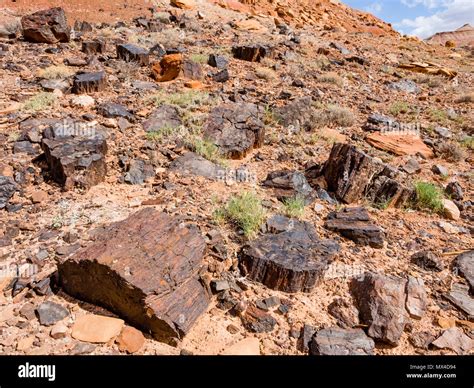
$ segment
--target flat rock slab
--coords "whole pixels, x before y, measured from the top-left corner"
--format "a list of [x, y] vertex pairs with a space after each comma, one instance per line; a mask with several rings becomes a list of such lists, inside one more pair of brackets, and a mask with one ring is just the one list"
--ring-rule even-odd
[[398, 135], [389, 133], [388, 134], [380, 133], [372, 133], [366, 137], [366, 141], [371, 145], [377, 148], [394, 154], [398, 156], [413, 155], [421, 154], [426, 158], [433, 158], [435, 153], [427, 146], [419, 136], [402, 134]]
[[264, 284], [269, 288], [286, 292], [310, 292], [320, 283], [329, 265], [338, 252], [340, 247], [334, 240], [320, 240], [311, 225], [296, 222], [292, 230], [276, 234], [265, 235], [251, 242], [243, 247], [239, 256], [239, 264], [243, 274], [254, 280]]
[[122, 60], [126, 62], [136, 62], [141, 65], [145, 66], [149, 64], [149, 51], [141, 47], [137, 46], [133, 44], [120, 44], [116, 46], [117, 58]]
[[186, 226], [178, 219], [150, 208], [146, 208], [119, 222], [98, 229], [93, 233], [94, 243], [78, 251], [70, 258], [59, 265], [59, 279], [66, 292], [80, 299], [106, 307], [134, 325], [150, 333], [159, 341], [174, 344], [188, 332], [196, 320], [208, 307], [209, 297], [198, 279], [197, 273], [201, 267], [206, 248], [205, 241], [196, 227]]
[[405, 280], [393, 277], [368, 272], [359, 278], [354, 278], [351, 284], [351, 291], [356, 301], [361, 322], [368, 325], [368, 335], [372, 338], [393, 345], [397, 345], [403, 332], [406, 322], [405, 302], [406, 298], [405, 293]]
[[313, 98], [310, 95], [305, 97], [299, 98], [291, 102], [286, 105], [276, 109], [276, 117], [279, 123], [286, 128], [295, 132], [302, 130], [311, 130], [313, 126], [314, 104]]
[[105, 72], [102, 71], [100, 72], [84, 73], [78, 74], [74, 77], [73, 84], [73, 92], [77, 94], [84, 94], [98, 92], [105, 90], [107, 82]]
[[445, 296], [449, 301], [469, 315], [474, 317], [474, 299], [469, 293], [469, 287], [458, 283], [454, 283], [451, 288], [451, 291], [447, 294]]
[[455, 265], [459, 272], [459, 274], [463, 276], [467, 281], [470, 287], [470, 293], [474, 295], [474, 250], [472, 250], [467, 252], [463, 253], [457, 257], [455, 261]]
[[334, 327], [320, 330], [314, 335], [310, 345], [310, 355], [373, 355], [375, 344], [373, 340], [365, 334], [362, 329], [345, 329]]
[[328, 190], [334, 192], [337, 198], [345, 203], [352, 203], [365, 198], [370, 200], [375, 203], [388, 203], [392, 206], [401, 206], [412, 196], [412, 191], [406, 188], [400, 181], [401, 177], [396, 169], [377, 160], [371, 157], [350, 144], [336, 143], [333, 147], [330, 155], [323, 167], [321, 172], [327, 182]]
[[142, 123], [143, 129], [147, 132], [158, 132], [164, 129], [170, 129], [179, 128], [183, 124], [180, 115], [178, 108], [173, 106], [164, 104], [153, 111], [147, 119]]
[[78, 317], [73, 326], [71, 334], [73, 338], [81, 341], [93, 343], [107, 343], [119, 335], [124, 325], [124, 321], [121, 319], [97, 315], [85, 315]]
[[443, 332], [443, 334], [431, 343], [435, 347], [441, 349], [449, 349], [454, 351], [458, 354], [468, 354], [474, 347], [474, 340], [467, 336], [461, 329], [453, 327], [448, 329]]
[[69, 314], [68, 310], [64, 307], [54, 302], [46, 301], [39, 306], [36, 311], [41, 325], [49, 326], [54, 324], [59, 321], [67, 317]]
[[274, 194], [279, 200], [283, 201], [290, 198], [299, 198], [303, 199], [306, 205], [312, 204], [317, 197], [317, 193], [309, 184], [304, 174], [296, 171], [281, 170], [283, 171], [276, 171], [269, 173], [262, 185], [273, 189]]
[[416, 278], [412, 276], [409, 276], [406, 286], [406, 292], [407, 296], [406, 303], [406, 309], [411, 317], [417, 319], [421, 319], [425, 313], [428, 306], [428, 297], [425, 289], [423, 280], [420, 278]]
[[92, 138], [63, 138], [43, 139], [42, 146], [50, 169], [51, 175], [54, 180], [68, 189], [70, 189], [76, 186], [87, 189], [103, 181], [105, 178], [107, 171], [105, 156], [107, 152], [107, 144], [105, 139], [100, 136]]
[[53, 44], [59, 42], [69, 42], [70, 38], [70, 30], [64, 10], [60, 7], [45, 9], [23, 17], [21, 21], [24, 39], [30, 42], [41, 43], [48, 43]]
[[204, 137], [213, 142], [219, 147], [219, 150], [224, 157], [235, 159], [241, 159], [247, 155], [253, 148], [258, 148], [262, 146], [264, 141], [265, 127], [263, 123], [263, 111], [259, 106], [249, 103], [236, 103], [234, 104], [223, 104], [218, 106], [212, 110], [204, 127], [203, 131]]
[[329, 213], [324, 226], [328, 229], [337, 232], [360, 245], [368, 245], [374, 248], [383, 248], [385, 236], [383, 229], [372, 222], [366, 209], [359, 207], [354, 208], [346, 208], [341, 211]]
[[192, 152], [188, 152], [174, 160], [169, 167], [170, 171], [178, 172], [184, 175], [192, 175], [205, 177], [211, 179], [218, 179], [224, 175], [224, 169], [216, 164], [211, 162], [203, 157]]

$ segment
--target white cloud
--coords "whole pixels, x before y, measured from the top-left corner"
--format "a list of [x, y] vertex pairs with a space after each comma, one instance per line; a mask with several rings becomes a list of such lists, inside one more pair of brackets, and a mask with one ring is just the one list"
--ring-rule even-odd
[[381, 12], [382, 10], [382, 4], [377, 2], [374, 2], [365, 8], [369, 13], [376, 14]]
[[[394, 24], [397, 29], [405, 31], [409, 34], [418, 36], [422, 38], [426, 38], [438, 32], [445, 31], [451, 31], [456, 29], [467, 23], [474, 25], [474, 0], [443, 0], [440, 10], [430, 16], [420, 16], [413, 19], [403, 19], [400, 23]], [[416, 1], [426, 3], [430, 3], [430, 1], [422, 0], [412, 0], [411, 2]], [[402, 0], [402, 2], [409, 2], [406, 0]]]
[[444, 1], [442, 0], [401, 0], [401, 3], [411, 8], [415, 7], [419, 5], [422, 5], [430, 9], [436, 8], [440, 6], [441, 6]]

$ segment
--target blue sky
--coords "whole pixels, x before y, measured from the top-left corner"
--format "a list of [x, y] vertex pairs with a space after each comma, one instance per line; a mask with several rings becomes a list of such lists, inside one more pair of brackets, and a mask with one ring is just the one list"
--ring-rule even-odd
[[416, 35], [422, 38], [426, 38], [437, 32], [454, 30], [467, 23], [474, 25], [474, 0], [343, 0], [343, 2], [355, 8], [370, 12], [385, 21], [392, 23], [393, 27], [402, 33], [412, 35]]

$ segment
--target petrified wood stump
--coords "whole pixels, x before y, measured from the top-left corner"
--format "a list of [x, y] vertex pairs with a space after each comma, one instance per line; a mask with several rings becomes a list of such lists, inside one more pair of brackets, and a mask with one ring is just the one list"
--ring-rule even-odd
[[310, 292], [317, 286], [322, 279], [326, 270], [338, 251], [340, 246], [333, 240], [320, 240], [310, 224], [296, 222], [292, 230], [270, 235], [263, 236], [243, 247], [239, 259], [239, 265], [244, 275], [263, 284], [272, 289], [288, 292]]
[[104, 90], [106, 86], [106, 77], [105, 72], [101, 71], [103, 72], [87, 73], [78, 74], [74, 77], [73, 92], [77, 94], [88, 93], [99, 92]]
[[95, 40], [91, 41], [86, 41], [82, 42], [82, 46], [81, 51], [88, 55], [97, 54], [104, 54], [106, 51], [106, 45], [105, 41], [99, 40]]
[[208, 295], [198, 280], [197, 274], [201, 266], [206, 247], [205, 241], [197, 228], [183, 225], [180, 220], [147, 207], [124, 220], [99, 229], [94, 232], [95, 240], [92, 244], [76, 253], [58, 266], [60, 282], [65, 291], [80, 299], [106, 307], [134, 325], [150, 333], [159, 341], [174, 344], [188, 332], [195, 321], [207, 308], [209, 301]]
[[149, 64], [149, 54], [148, 50], [138, 46], [131, 44], [121, 44], [116, 46], [117, 58], [122, 60], [126, 62], [136, 62], [144, 66]]

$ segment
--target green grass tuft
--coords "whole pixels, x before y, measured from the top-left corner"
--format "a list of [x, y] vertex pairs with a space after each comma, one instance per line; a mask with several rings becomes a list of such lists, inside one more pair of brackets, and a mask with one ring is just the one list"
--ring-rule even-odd
[[425, 182], [416, 182], [414, 187], [416, 196], [414, 202], [415, 208], [422, 210], [427, 210], [435, 213], [439, 213], [443, 210], [443, 206], [442, 202], [443, 196], [442, 191], [438, 187], [431, 183]]

